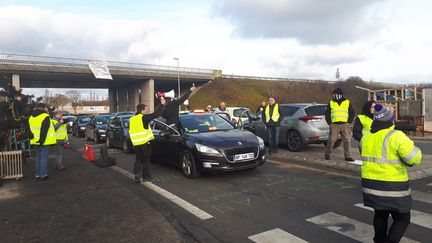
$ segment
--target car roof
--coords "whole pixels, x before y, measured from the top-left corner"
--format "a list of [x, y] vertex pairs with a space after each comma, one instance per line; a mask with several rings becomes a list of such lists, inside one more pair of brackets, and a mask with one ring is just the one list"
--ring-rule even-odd
[[281, 106], [292, 106], [299, 107], [312, 106], [321, 105], [325, 105], [327, 104], [313, 103], [292, 103], [288, 104], [281, 104]]

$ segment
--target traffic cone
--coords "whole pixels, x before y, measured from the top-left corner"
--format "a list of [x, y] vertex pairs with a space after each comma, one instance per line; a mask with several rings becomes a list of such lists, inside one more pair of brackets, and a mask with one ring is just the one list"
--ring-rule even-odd
[[83, 154], [83, 158], [88, 161], [91, 162], [93, 162], [95, 159], [94, 149], [92, 145], [85, 144], [84, 147]]

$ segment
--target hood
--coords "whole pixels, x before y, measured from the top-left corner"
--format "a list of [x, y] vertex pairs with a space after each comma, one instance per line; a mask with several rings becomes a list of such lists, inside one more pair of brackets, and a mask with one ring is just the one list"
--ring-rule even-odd
[[109, 124], [99, 124], [95, 126], [97, 127], [95, 128], [102, 129], [107, 129], [108, 125]]
[[365, 103], [362, 108], [362, 114], [367, 116], [373, 119], [373, 115], [374, 114], [370, 113], [370, 109], [371, 105], [375, 102], [373, 101], [369, 101]]
[[32, 112], [32, 116], [35, 117], [40, 115], [41, 114], [46, 113], [43, 111], [39, 110], [35, 110]]
[[198, 143], [215, 147], [222, 148], [242, 147], [247, 146], [257, 146], [259, 145], [257, 136], [252, 133], [247, 131], [235, 130], [228, 130], [226, 131], [220, 131], [210, 132], [191, 134], [186, 134], [188, 137]]

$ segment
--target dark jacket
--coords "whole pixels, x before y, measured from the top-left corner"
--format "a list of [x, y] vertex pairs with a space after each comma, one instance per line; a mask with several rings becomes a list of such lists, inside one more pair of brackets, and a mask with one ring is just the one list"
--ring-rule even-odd
[[[349, 108], [349, 112], [348, 123], [352, 123], [355, 117], [356, 116], [355, 111], [350, 101]], [[325, 113], [326, 122], [330, 125], [332, 123], [331, 120], [331, 114], [330, 101], [327, 107], [327, 109]], [[339, 100], [333, 100], [336, 101], [340, 106], [340, 104], [347, 99], [343, 98]], [[337, 123], [341, 123], [343, 122], [339, 122]]]
[[[262, 115], [262, 120], [266, 126], [271, 127], [275, 127], [280, 126], [281, 122], [283, 119], [285, 115], [284, 115], [282, 107], [279, 104], [279, 112], [280, 116], [277, 122], [274, 122], [274, 121], [270, 119], [270, 120], [267, 124], [266, 119], [265, 109], [263, 112]], [[270, 112], [269, 110], [270, 118], [273, 114], [273, 112], [274, 108], [277, 103], [275, 103], [275, 105], [269, 105], [269, 106]]]
[[256, 113], [260, 112], [261, 110], [262, 108], [264, 112], [265, 107], [259, 106], [256, 111]]
[[[38, 144], [42, 144], [45, 142], [50, 125], [51, 121], [50, 117], [46, 117], [42, 122], [40, 136], [40, 140], [39, 138]], [[27, 122], [27, 126], [26, 129], [28, 132], [27, 131], [27, 135], [31, 140], [34, 136], [32, 132], [31, 133], [29, 122]], [[35, 110], [32, 114], [33, 117], [36, 117], [46, 112]]]
[[[145, 128], [147, 129], [150, 122], [161, 115], [164, 109], [164, 106], [159, 106], [154, 112], [149, 114], [145, 114], [142, 116], [142, 120], [144, 127]], [[140, 113], [136, 113], [137, 116]]]
[[167, 120], [165, 124], [171, 125], [173, 124], [178, 125], [179, 121], [179, 106], [184, 103], [184, 101], [188, 99], [188, 98], [192, 92], [193, 91], [187, 90], [180, 99], [171, 101], [166, 104], [161, 116]]

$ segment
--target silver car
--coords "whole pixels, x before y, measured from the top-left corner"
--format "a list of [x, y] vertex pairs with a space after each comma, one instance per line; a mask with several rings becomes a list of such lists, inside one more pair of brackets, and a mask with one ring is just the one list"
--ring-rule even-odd
[[[281, 123], [279, 139], [279, 144], [287, 146], [288, 149], [295, 152], [302, 151], [305, 145], [310, 144], [322, 144], [326, 145], [329, 138], [329, 126], [326, 122], [325, 117], [325, 112], [327, 108], [327, 104], [303, 103], [297, 104], [281, 104], [280, 107], [285, 115]], [[258, 112], [256, 115], [251, 117], [253, 124], [253, 129], [256, 135], [260, 137], [267, 142], [268, 138], [265, 126], [262, 120], [262, 112]], [[338, 146], [339, 140], [335, 146]]]

